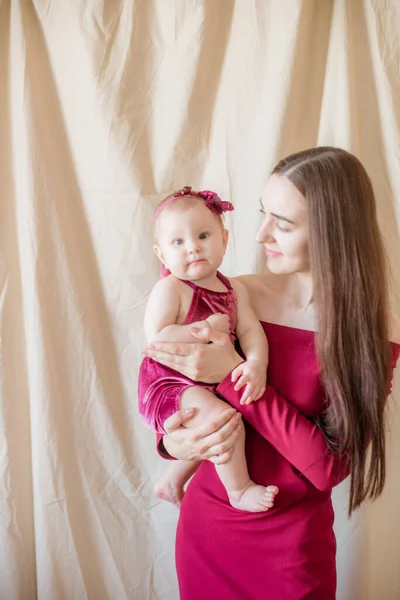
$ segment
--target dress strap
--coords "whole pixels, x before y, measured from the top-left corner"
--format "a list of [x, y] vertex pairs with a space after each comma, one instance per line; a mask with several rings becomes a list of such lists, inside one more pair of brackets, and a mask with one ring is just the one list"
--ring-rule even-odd
[[[230, 291], [233, 289], [231, 284], [228, 278], [223, 275], [218, 271], [217, 272], [217, 276], [220, 281], [227, 287], [228, 291]], [[180, 279], [181, 282], [187, 285], [193, 289], [193, 290], [198, 289], [199, 289], [197, 285], [191, 281]]]
[[196, 284], [190, 281], [186, 280], [180, 279], [181, 282], [187, 285], [194, 290], [198, 287]]
[[223, 275], [218, 271], [217, 272], [217, 276], [220, 281], [226, 286], [229, 291], [232, 290], [232, 286], [229, 279]]

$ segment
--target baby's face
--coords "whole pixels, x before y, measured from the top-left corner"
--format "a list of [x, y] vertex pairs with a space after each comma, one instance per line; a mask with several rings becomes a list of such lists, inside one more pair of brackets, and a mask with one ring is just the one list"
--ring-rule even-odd
[[158, 218], [156, 224], [156, 232], [157, 244], [154, 249], [159, 258], [172, 274], [181, 279], [192, 281], [198, 281], [206, 278], [214, 274], [221, 264], [225, 253], [228, 239], [228, 231], [224, 229], [221, 219], [209, 210], [201, 200], [194, 204], [186, 206], [180, 206], [174, 209], [173, 203], [164, 209]]

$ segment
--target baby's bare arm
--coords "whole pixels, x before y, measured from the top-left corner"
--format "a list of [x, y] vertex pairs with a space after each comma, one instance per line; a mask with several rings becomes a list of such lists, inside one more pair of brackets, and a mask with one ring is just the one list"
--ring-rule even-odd
[[148, 343], [159, 341], [177, 342], [188, 343], [196, 341], [190, 332], [190, 328], [195, 326], [200, 327], [206, 326], [205, 322], [201, 321], [187, 325], [181, 325], [177, 324], [181, 304], [180, 287], [180, 282], [174, 276], [171, 275], [159, 281], [154, 287], [148, 299], [144, 321], [145, 332]]
[[243, 351], [247, 360], [256, 360], [262, 362], [267, 368], [268, 360], [268, 343], [263, 329], [252, 307], [248, 293], [244, 285], [233, 278], [231, 282], [236, 295], [237, 303], [237, 318], [236, 333]]
[[243, 351], [247, 360], [236, 368], [232, 374], [232, 381], [236, 382], [235, 389], [239, 390], [244, 386], [246, 386], [241, 398], [241, 404], [248, 404], [262, 397], [265, 390], [266, 382], [266, 375], [268, 360], [268, 344], [262, 327], [251, 305], [250, 299], [246, 289], [241, 282], [233, 281], [232, 284], [236, 293], [237, 303], [237, 322], [236, 333]]
[[205, 321], [200, 321], [185, 325], [181, 325], [175, 324], [169, 325], [165, 327], [154, 336], [151, 342], [157, 341], [161, 341], [187, 343], [191, 343], [199, 341], [195, 338], [194, 338], [191, 332], [191, 328], [194, 327], [202, 328], [208, 325]]

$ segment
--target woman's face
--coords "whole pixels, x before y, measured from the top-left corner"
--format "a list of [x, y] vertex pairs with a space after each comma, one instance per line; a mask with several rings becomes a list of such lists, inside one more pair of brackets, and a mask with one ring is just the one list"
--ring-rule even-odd
[[275, 174], [269, 178], [264, 192], [260, 200], [261, 208], [264, 218], [256, 237], [257, 242], [263, 244], [267, 260], [267, 266], [270, 271], [277, 274], [289, 274], [309, 271], [309, 249], [308, 212], [305, 199], [296, 187], [284, 176]]

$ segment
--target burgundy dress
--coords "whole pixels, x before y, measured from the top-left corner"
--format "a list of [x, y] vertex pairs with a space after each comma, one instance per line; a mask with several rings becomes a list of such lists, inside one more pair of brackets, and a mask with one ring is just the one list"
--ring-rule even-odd
[[[164, 423], [166, 419], [179, 410], [179, 405], [182, 394], [187, 388], [195, 385], [214, 391], [216, 386], [212, 386], [200, 383], [196, 383], [174, 370], [160, 364], [150, 358], [146, 357], [142, 361], [139, 372], [138, 385], [138, 401], [139, 413], [147, 426], [159, 433], [164, 433]], [[188, 313], [182, 325], [186, 325], [206, 319], [213, 314], [220, 313], [228, 315], [230, 320], [230, 338], [233, 343], [236, 339], [235, 334], [236, 320], [236, 296], [228, 278], [217, 272], [217, 276], [227, 289], [223, 292], [219, 292], [200, 287], [193, 282], [180, 280], [194, 290]]]
[[[267, 391], [262, 399], [248, 406], [239, 405], [240, 393], [235, 392], [229, 376], [216, 388], [219, 394], [244, 415], [246, 426], [246, 455], [251, 478], [259, 484], [274, 484], [281, 488], [273, 509], [265, 513], [249, 513], [232, 508], [212, 463], [204, 461], [188, 486], [180, 511], [176, 542], [176, 564], [181, 600], [334, 600], [336, 587], [335, 540], [333, 529], [334, 515], [331, 500], [331, 489], [348, 476], [347, 458], [329, 453], [323, 434], [311, 419], [322, 413], [324, 396], [320, 381], [315, 351], [315, 336], [313, 332], [263, 322], [270, 348]], [[391, 344], [393, 369], [400, 353], [400, 345]], [[159, 450], [162, 455], [162, 443]]]

